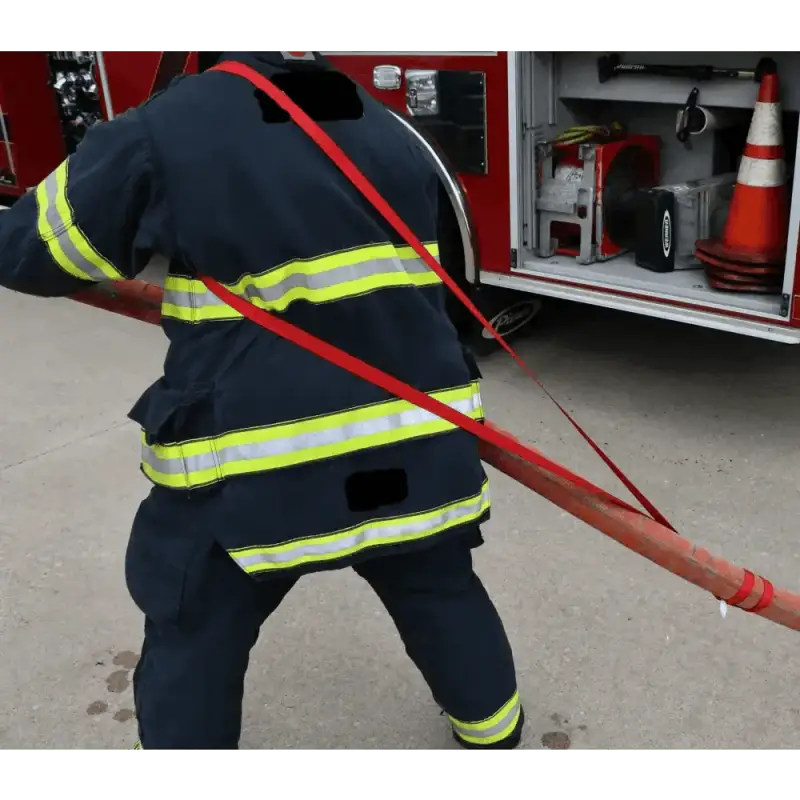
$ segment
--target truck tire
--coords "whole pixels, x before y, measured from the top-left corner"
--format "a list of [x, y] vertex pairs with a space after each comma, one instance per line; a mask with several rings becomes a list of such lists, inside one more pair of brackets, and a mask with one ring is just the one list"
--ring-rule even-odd
[[[542, 298], [527, 293], [504, 290], [493, 287], [478, 286], [471, 289], [470, 299], [503, 338], [509, 343], [527, 332], [539, 314], [542, 307]], [[500, 349], [500, 345], [490, 332], [484, 329], [477, 320], [471, 318], [469, 328], [461, 335], [462, 341], [476, 356], [486, 356]]]

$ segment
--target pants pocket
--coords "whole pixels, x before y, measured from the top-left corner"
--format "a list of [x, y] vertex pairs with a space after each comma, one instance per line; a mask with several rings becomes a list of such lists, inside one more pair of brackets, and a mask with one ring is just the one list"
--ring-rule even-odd
[[164, 496], [161, 490], [155, 489], [149, 498], [143, 502], [135, 518], [125, 557], [125, 574], [127, 587], [133, 601], [142, 613], [157, 626], [175, 626], [180, 622], [184, 603], [188, 595], [193, 594], [202, 582], [207, 557], [214, 544], [213, 536], [200, 525], [192, 524], [192, 517], [198, 510], [187, 506], [187, 502], [177, 497]]

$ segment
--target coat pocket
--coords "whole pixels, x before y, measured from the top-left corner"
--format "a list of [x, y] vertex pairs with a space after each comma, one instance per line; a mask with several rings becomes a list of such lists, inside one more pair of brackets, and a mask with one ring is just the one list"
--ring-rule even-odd
[[[129, 418], [138, 423], [143, 430], [145, 446], [142, 455], [142, 471], [149, 480], [156, 485], [172, 491], [189, 492], [192, 496], [214, 494], [221, 490], [223, 481], [213, 437], [219, 434], [217, 393], [212, 384], [198, 384], [182, 389], [173, 389], [163, 378], [147, 390], [129, 413]], [[197, 453], [197, 444], [203, 450], [202, 439], [207, 441], [206, 453]], [[189, 457], [185, 445], [193, 442], [194, 454]]]
[[198, 384], [185, 388], [178, 389], [170, 387], [163, 378], [147, 389], [128, 414], [129, 418], [140, 425], [145, 433], [147, 444], [171, 444], [216, 434], [215, 393], [212, 384]]

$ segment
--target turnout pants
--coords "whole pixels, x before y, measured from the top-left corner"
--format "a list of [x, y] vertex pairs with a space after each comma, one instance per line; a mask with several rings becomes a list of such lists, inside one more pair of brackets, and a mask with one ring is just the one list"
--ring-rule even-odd
[[[156, 569], [156, 537], [149, 537], [150, 551], [141, 540], [129, 546], [126, 568], [129, 590], [146, 617], [143, 649], [134, 677], [134, 694], [142, 749], [235, 749], [239, 743], [244, 680], [250, 653], [262, 625], [296, 583], [296, 578], [275, 578], [259, 583], [248, 577], [216, 543], [210, 543], [192, 557], [185, 572]], [[449, 717], [457, 742], [468, 748], [511, 748], [518, 744], [524, 719], [517, 691], [512, 652], [500, 618], [472, 566], [471, 546], [480, 535], [477, 529], [470, 534], [455, 535], [430, 548], [410, 553], [377, 557], [353, 567], [374, 589], [393, 619], [407, 651], [429, 685], [434, 698]]]

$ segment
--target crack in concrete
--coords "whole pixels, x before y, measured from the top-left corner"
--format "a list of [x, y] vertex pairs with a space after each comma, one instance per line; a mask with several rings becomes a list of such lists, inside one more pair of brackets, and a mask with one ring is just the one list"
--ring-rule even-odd
[[93, 439], [132, 424], [130, 420], [125, 421], [113, 424], [101, 430], [92, 432], [78, 438], [27, 457], [19, 461], [6, 465], [0, 466], [0, 474], [64, 449], [71, 446]]

